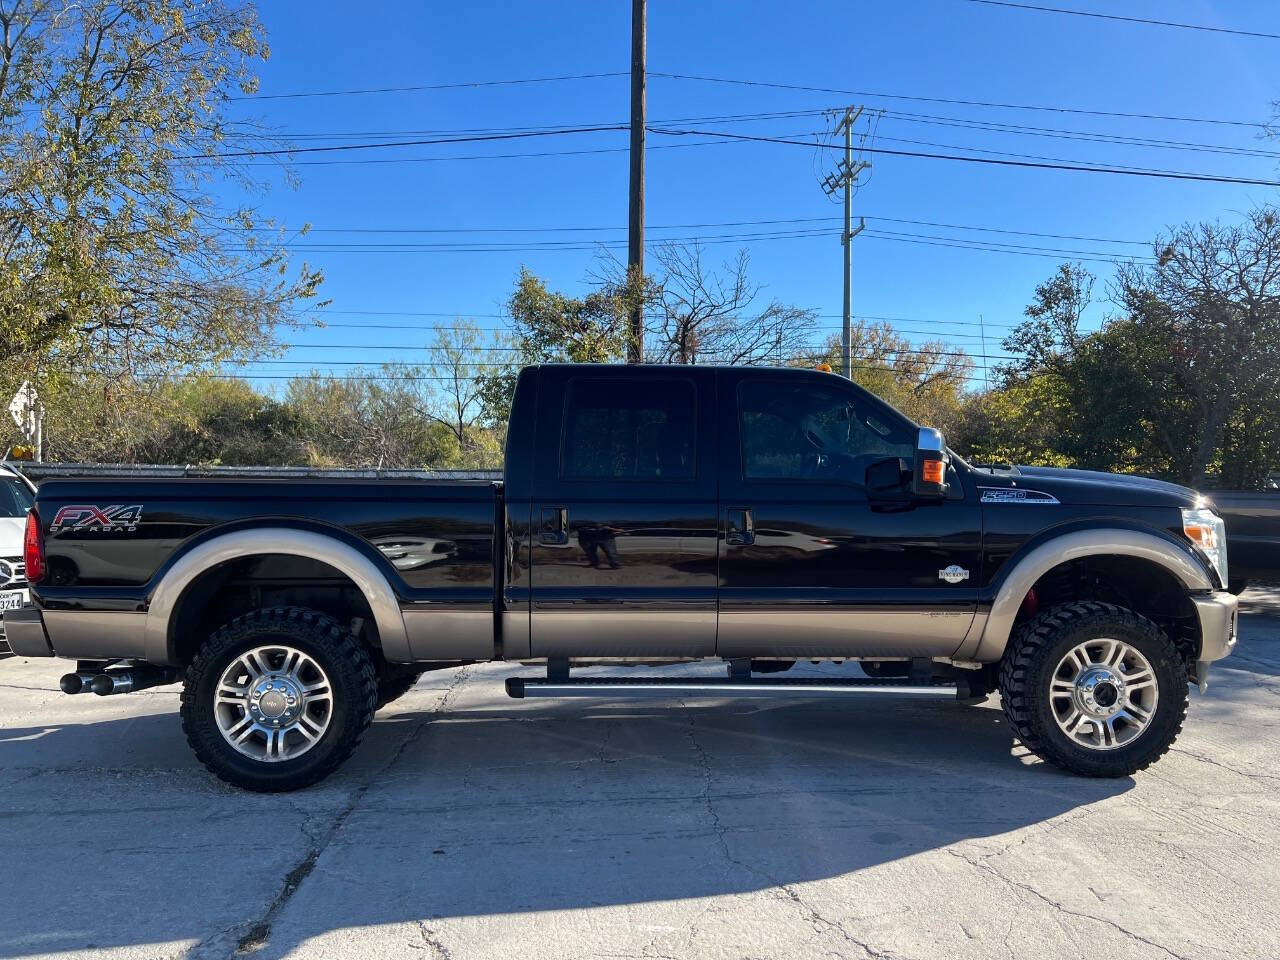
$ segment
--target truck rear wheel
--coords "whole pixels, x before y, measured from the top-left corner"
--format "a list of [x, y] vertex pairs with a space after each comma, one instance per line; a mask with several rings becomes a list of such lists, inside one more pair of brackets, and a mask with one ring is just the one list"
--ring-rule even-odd
[[999, 673], [1003, 709], [1018, 739], [1041, 758], [1076, 774], [1099, 777], [1120, 777], [1142, 770], [1166, 753], [1180, 732], [1187, 708], [1187, 669], [1172, 642], [1155, 623], [1123, 607], [1095, 601], [1080, 601], [1053, 607], [1017, 628]]
[[187, 738], [200, 761], [222, 780], [250, 790], [268, 792], [289, 791], [316, 783], [337, 768], [350, 754], [373, 719], [377, 680], [369, 655], [356, 636], [329, 616], [303, 608], [277, 607], [249, 612], [219, 629], [205, 642], [188, 668], [182, 694], [181, 717]]

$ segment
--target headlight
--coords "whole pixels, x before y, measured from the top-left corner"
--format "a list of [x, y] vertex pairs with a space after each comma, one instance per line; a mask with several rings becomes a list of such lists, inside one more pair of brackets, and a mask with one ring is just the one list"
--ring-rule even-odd
[[1226, 587], [1228, 581], [1227, 548], [1224, 521], [1210, 509], [1202, 507], [1182, 510], [1184, 534], [1209, 561], [1216, 571], [1222, 587]]

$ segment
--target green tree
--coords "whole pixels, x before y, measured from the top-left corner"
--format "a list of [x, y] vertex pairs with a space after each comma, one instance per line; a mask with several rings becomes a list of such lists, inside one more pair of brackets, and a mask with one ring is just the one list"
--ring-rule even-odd
[[[962, 400], [975, 367], [967, 353], [938, 340], [915, 344], [897, 332], [886, 322], [856, 322], [851, 327], [851, 379], [894, 406], [916, 422], [938, 428], [948, 435], [960, 422]], [[841, 366], [842, 342], [840, 335], [831, 335], [820, 350], [800, 356], [794, 362], [805, 367], [825, 363], [838, 372]]]
[[946, 438], [954, 448], [977, 463], [1019, 464], [1064, 467], [1076, 465], [1074, 458], [1061, 449], [1062, 434], [1059, 425], [1068, 414], [1070, 402], [1060, 378], [1031, 376], [1002, 386], [967, 393], [962, 399], [958, 419]]
[[650, 295], [647, 281], [628, 275], [620, 281], [603, 280], [599, 288], [582, 297], [573, 297], [549, 289], [545, 282], [523, 266], [506, 307], [512, 323], [511, 350], [512, 361], [507, 369], [483, 374], [482, 396], [487, 418], [506, 421], [519, 367], [524, 365], [553, 362], [596, 363], [618, 363], [625, 362], [629, 337], [628, 319], [632, 305], [646, 303]]
[[[1262, 207], [1235, 224], [1205, 223], [1180, 227], [1157, 243], [1155, 265], [1129, 264], [1118, 270], [1116, 300], [1138, 341], [1158, 348], [1146, 351], [1151, 376], [1164, 386], [1157, 398], [1175, 404], [1189, 430], [1183, 438], [1171, 437], [1170, 472], [1177, 478], [1197, 486], [1204, 484], [1210, 470], [1222, 471], [1224, 444], [1236, 449], [1231, 461], [1239, 466], [1260, 457], [1239, 455], [1240, 436], [1228, 438], [1230, 424], [1275, 417], [1280, 410], [1276, 387], [1280, 373], [1280, 218], [1273, 207]], [[1269, 430], [1248, 441], [1257, 449]], [[1237, 479], [1261, 480], [1257, 471]]]
[[289, 380], [285, 400], [297, 424], [304, 462], [313, 466], [400, 469], [420, 469], [426, 466], [453, 466], [460, 452], [447, 429], [422, 415], [418, 385], [406, 379], [397, 367], [389, 365], [378, 370], [354, 370], [348, 376], [336, 377], [317, 373]]
[[260, 354], [274, 345], [277, 326], [289, 322], [296, 302], [314, 295], [321, 276], [305, 266], [290, 272], [287, 251], [250, 209], [225, 210], [214, 197], [215, 187], [228, 178], [246, 189], [263, 186], [247, 154], [274, 143], [255, 125], [230, 119], [229, 98], [256, 89], [255, 66], [269, 51], [251, 5], [223, 0], [0, 0], [0, 360], [19, 360], [43, 381], [79, 374], [144, 377], [209, 367], [222, 361]]
[[1025, 320], [1006, 341], [1005, 348], [1022, 356], [1004, 371], [1004, 387], [1010, 389], [1047, 377], [1065, 402], [1053, 404], [1055, 439], [1052, 449], [1079, 466], [1150, 473], [1197, 486], [1205, 485], [1211, 474], [1230, 485], [1257, 485], [1276, 464], [1275, 425], [1280, 409], [1275, 383], [1280, 375], [1280, 222], [1273, 208], [1262, 207], [1235, 224], [1207, 223], [1180, 227], [1155, 242], [1153, 262], [1131, 262], [1118, 267], [1112, 299], [1116, 310], [1097, 332], [1081, 333], [1080, 320], [1089, 303], [1094, 279], [1077, 265], [1065, 265], [1037, 291]]
[[459, 318], [451, 326], [438, 329], [433, 343], [432, 362], [424, 367], [406, 368], [406, 372], [417, 375], [415, 382], [426, 385], [427, 389], [419, 392], [422, 399], [419, 409], [423, 415], [448, 429], [458, 449], [457, 465], [465, 468], [492, 469], [501, 467], [506, 428], [506, 417], [495, 417], [486, 401], [486, 385], [495, 380], [509, 381], [518, 372], [514, 355], [518, 349], [510, 336], [484, 332], [471, 320]]
[[201, 376], [161, 381], [115, 380], [95, 375], [66, 381], [58, 392], [46, 399], [45, 446], [47, 459], [69, 462], [81, 462], [234, 465], [264, 465], [296, 463], [302, 450], [290, 410], [241, 379]]

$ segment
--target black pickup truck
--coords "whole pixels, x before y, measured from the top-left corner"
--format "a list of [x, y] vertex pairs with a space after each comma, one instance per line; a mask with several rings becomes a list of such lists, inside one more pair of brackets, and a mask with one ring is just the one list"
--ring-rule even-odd
[[[1236, 598], [1229, 593], [1222, 520], [1191, 490], [1155, 481], [1034, 468], [976, 469], [948, 450], [937, 431], [919, 427], [864, 390], [829, 373], [790, 369], [546, 365], [523, 370], [513, 400], [503, 481], [49, 480], [41, 486], [26, 529], [25, 562], [35, 607], [6, 614], [5, 627], [16, 655], [75, 658], [62, 689], [111, 694], [182, 680], [182, 725], [198, 757], [219, 777], [254, 790], [288, 790], [314, 782], [335, 769], [354, 748], [380, 705], [405, 692], [421, 672], [483, 661], [536, 662], [547, 672], [506, 681], [511, 696], [689, 697], [768, 696], [981, 698], [998, 688], [1014, 734], [1039, 756], [1082, 775], [1117, 776], [1143, 769], [1169, 749], [1186, 715], [1189, 679], [1205, 686], [1210, 662], [1229, 654], [1236, 638]], [[862, 669], [794, 679], [781, 675], [799, 660], [858, 661]], [[657, 676], [571, 676], [583, 663], [658, 666]], [[724, 678], [679, 676], [679, 665], [707, 658], [727, 661]]]
[[1213, 508], [1224, 519], [1231, 565], [1231, 581], [1228, 588], [1234, 593], [1240, 594], [1251, 581], [1275, 582], [1280, 579], [1280, 485], [1274, 475], [1262, 491], [1231, 490], [1215, 491], [1208, 494]]

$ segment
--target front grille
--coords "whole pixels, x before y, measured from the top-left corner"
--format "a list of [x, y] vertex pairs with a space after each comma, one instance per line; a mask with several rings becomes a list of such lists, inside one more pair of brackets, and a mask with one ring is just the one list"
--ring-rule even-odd
[[16, 557], [0, 557], [3, 562], [12, 570], [12, 579], [6, 583], [0, 578], [0, 589], [6, 590], [19, 589], [24, 589], [28, 586], [25, 574], [25, 564], [22, 556]]

